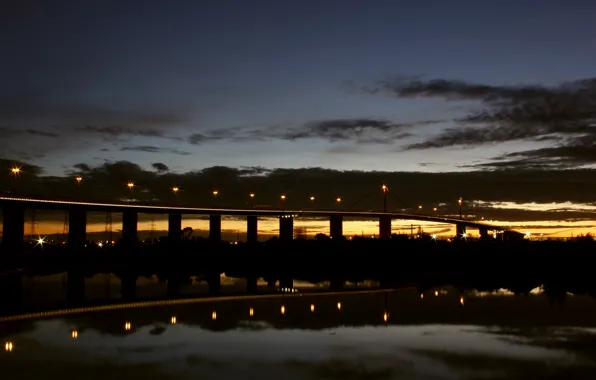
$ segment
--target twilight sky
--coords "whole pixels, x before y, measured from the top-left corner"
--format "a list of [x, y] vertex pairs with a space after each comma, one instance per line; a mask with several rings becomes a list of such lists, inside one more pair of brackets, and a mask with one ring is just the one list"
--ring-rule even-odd
[[[526, 98], [520, 85], [552, 86], [593, 77], [596, 54], [596, 25], [593, 21], [596, 3], [588, 0], [562, 1], [366, 1], [182, 0], [170, 1], [75, 1], [11, 0], [0, 14], [0, 84], [0, 156], [41, 165], [48, 174], [60, 175], [75, 163], [98, 165], [108, 161], [128, 160], [148, 169], [153, 162], [164, 163], [176, 172], [213, 166], [316, 167], [365, 170], [450, 171], [478, 169], [477, 164], [510, 162], [514, 165], [560, 156], [535, 149], [578, 143], [571, 138], [592, 136], [593, 131], [581, 129], [572, 116], [573, 125], [528, 126], [537, 120], [535, 105], [553, 92], [570, 99], [576, 87], [563, 96], [559, 89], [543, 89], [545, 94]], [[530, 102], [527, 120], [499, 117]], [[581, 84], [589, 88], [588, 104], [595, 99], [593, 82]], [[482, 121], [470, 116], [487, 111], [492, 115]], [[578, 120], [583, 124], [591, 114]]]
[[[300, 208], [313, 192], [331, 208], [337, 195], [355, 201], [387, 182], [404, 201], [393, 206], [416, 210], [418, 204], [440, 207], [443, 214], [457, 213], [455, 202], [461, 196], [468, 201], [470, 217], [517, 221], [551, 222], [559, 229], [576, 222], [581, 229], [596, 228], [596, 205], [592, 191], [596, 182], [596, 68], [595, 2], [590, 0], [413, 1], [383, 0], [216, 0], [128, 1], [6, 0], [0, 13], [0, 167], [7, 172], [11, 164], [27, 165], [19, 183], [2, 176], [0, 190], [58, 196], [73, 196], [72, 175], [83, 175], [88, 186], [85, 195], [112, 199], [126, 197], [125, 181], [135, 180], [143, 199], [164, 201], [172, 184], [186, 189], [189, 203], [219, 187], [222, 205], [245, 204], [247, 192], [257, 192], [270, 205], [284, 191]], [[357, 207], [378, 208], [378, 200]], [[53, 176], [65, 176], [59, 184]]]

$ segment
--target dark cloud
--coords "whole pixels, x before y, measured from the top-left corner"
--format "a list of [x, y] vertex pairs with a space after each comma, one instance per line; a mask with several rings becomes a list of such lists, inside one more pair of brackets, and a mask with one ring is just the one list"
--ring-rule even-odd
[[219, 140], [221, 140], [223, 137], [218, 134], [217, 131], [212, 131], [209, 136], [204, 134], [199, 133], [195, 133], [189, 136], [187, 140], [190, 144], [195, 145], [199, 145], [204, 143], [211, 142]]
[[274, 139], [293, 141], [315, 139], [324, 140], [332, 142], [344, 142], [351, 141], [359, 143], [389, 144], [411, 136], [410, 130], [417, 126], [436, 124], [443, 122], [439, 120], [425, 120], [408, 123], [396, 123], [388, 120], [368, 118], [360, 118], [358, 119], [336, 119], [311, 121], [297, 126], [290, 124], [275, 125], [270, 127], [258, 129], [232, 128], [193, 134], [187, 139], [190, 143], [195, 145], [218, 140], [247, 141]]
[[81, 163], [73, 165], [74, 168], [82, 172], [87, 172], [91, 171], [91, 167], [87, 164], [83, 163]]
[[[362, 89], [370, 93], [387, 93], [400, 98], [427, 97], [436, 97], [451, 100], [477, 101], [479, 104], [476, 112], [456, 120], [460, 127], [449, 128], [437, 135], [419, 143], [409, 145], [405, 149], [423, 149], [448, 147], [460, 145], [467, 146], [475, 146], [492, 143], [500, 143], [517, 140], [546, 141], [563, 141], [566, 145], [569, 138], [585, 138], [596, 135], [596, 79], [588, 79], [565, 83], [551, 87], [535, 85], [513, 86], [499, 86], [469, 83], [461, 81], [439, 80], [422, 81], [417, 78], [400, 78], [381, 82], [371, 88]], [[577, 150], [576, 146], [572, 144], [572, 150]]]
[[167, 148], [152, 146], [125, 146], [121, 148], [120, 147], [120, 151], [134, 151], [150, 153], [169, 153], [173, 154], [186, 156], [192, 154], [189, 152], [181, 151], [175, 148]]
[[[594, 205], [593, 190], [596, 186], [596, 170], [584, 169], [556, 170], [506, 170], [439, 173], [341, 171], [318, 168], [292, 169], [267, 169], [259, 167], [214, 167], [183, 173], [159, 171], [155, 164], [147, 171], [132, 162], [107, 162], [99, 166], [74, 166], [84, 179], [85, 192], [73, 186], [73, 175], [60, 178], [42, 176], [42, 168], [10, 160], [0, 160], [0, 168], [6, 179], [0, 182], [1, 192], [9, 191], [16, 195], [33, 194], [39, 196], [107, 201], [118, 201], [132, 197], [144, 202], [161, 202], [195, 206], [252, 207], [248, 193], [254, 192], [256, 204], [279, 208], [279, 195], [287, 194], [286, 208], [308, 208], [313, 206], [307, 199], [312, 195], [316, 196], [316, 207], [333, 209], [338, 207], [334, 200], [340, 195], [344, 200], [340, 208], [358, 210], [382, 209], [383, 201], [380, 185], [386, 183], [390, 188], [388, 207], [392, 210], [418, 211], [417, 205], [422, 204], [428, 212], [437, 206], [441, 215], [458, 215], [457, 199], [463, 196], [465, 213], [479, 217], [515, 220], [554, 220], [595, 218], [593, 211], [577, 210], [559, 210], [555, 212], [499, 209], [498, 202], [530, 203], [574, 202]], [[9, 169], [14, 164], [23, 165], [23, 174], [18, 178], [10, 178]], [[127, 181], [132, 181], [137, 185], [132, 194], [126, 187]], [[175, 185], [181, 189], [174, 200], [171, 187]], [[220, 191], [217, 199], [211, 195], [214, 189]], [[475, 204], [471, 200], [481, 200], [489, 203]]]
[[166, 164], [157, 162], [159, 163], [152, 163], [151, 167], [157, 171], [157, 172], [162, 173], [167, 172], [169, 171], [169, 167]]
[[580, 166], [596, 164], [596, 135], [569, 139], [552, 147], [541, 148], [510, 153], [494, 158], [493, 161], [474, 165], [470, 165], [467, 167], [496, 168], [504, 168], [529, 167], [555, 169], [566, 169]]

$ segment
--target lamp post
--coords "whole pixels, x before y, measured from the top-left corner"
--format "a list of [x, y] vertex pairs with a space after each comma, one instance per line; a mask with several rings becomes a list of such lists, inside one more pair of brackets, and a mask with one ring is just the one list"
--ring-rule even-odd
[[386, 213], [387, 211], [387, 194], [389, 190], [389, 189], [387, 185], [383, 184], [381, 187], [383, 194], [383, 212]]
[[459, 208], [460, 220], [463, 220], [462, 203], [463, 203], [461, 196], [458, 201]]

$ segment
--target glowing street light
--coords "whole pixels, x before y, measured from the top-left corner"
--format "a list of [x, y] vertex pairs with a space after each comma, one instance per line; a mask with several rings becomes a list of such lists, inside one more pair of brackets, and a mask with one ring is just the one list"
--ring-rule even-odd
[[127, 187], [132, 191], [135, 186], [134, 182], [131, 181], [127, 183]]
[[342, 202], [342, 198], [341, 197], [337, 197], [336, 200], [337, 203], [341, 203]]
[[315, 306], [316, 305], [312, 304], [310, 306], [310, 311], [313, 312], [315, 311]]
[[458, 201], [460, 217], [460, 220], [463, 220], [462, 205], [463, 201], [461, 197], [460, 197]]
[[255, 195], [254, 193], [250, 193], [249, 195], [251, 199], [254, 199]]
[[126, 322], [124, 327], [125, 331], [130, 331], [132, 327], [130, 322]]
[[282, 315], [284, 315], [286, 310], [285, 308], [286, 307], [282, 305], [280, 309], [281, 316]]
[[72, 339], [77, 339], [78, 337], [78, 330], [74, 329], [71, 331], [71, 335]]
[[386, 312], [384, 312], [383, 318], [384, 322], [387, 322], [389, 317], [389, 314]]
[[462, 295], [460, 298], [460, 303], [463, 307], [464, 303], [464, 298]]
[[418, 209], [422, 209], [424, 207], [422, 205], [418, 205]]
[[217, 313], [218, 312], [214, 311], [212, 313], [212, 320], [216, 320], [217, 318]]
[[252, 316], [250, 317], [254, 316], [254, 309], [251, 307], [249, 310], [249, 316]]
[[75, 179], [78, 185], [80, 185], [81, 181], [82, 183], [82, 178], [81, 176], [77, 176]]
[[435, 240], [437, 239], [437, 236], [438, 235], [435, 234], [431, 235], [431, 237], [434, 241]]
[[217, 196], [219, 194], [218, 190], [213, 190], [212, 192], [213, 196]]
[[175, 186], [172, 188], [172, 191], [176, 194], [180, 191], [179, 187]]
[[384, 184], [381, 187], [383, 194], [383, 212], [387, 212], [387, 194], [389, 190], [388, 186]]
[[13, 176], [18, 176], [21, 172], [21, 168], [16, 166], [13, 166], [10, 170], [11, 174], [15, 175]]
[[286, 200], [286, 195], [282, 194], [280, 197], [280, 198], [282, 201]]
[[310, 198], [310, 201], [315, 201], [315, 197], [314, 196], [310, 196], [309, 200]]
[[339, 301], [337, 304], [337, 309], [340, 310], [341, 310], [342, 305]]
[[36, 241], [36, 246], [35, 244], [34, 248], [38, 246], [40, 246], [43, 250], [43, 246], [45, 242], [46, 242], [44, 237], [38, 236], [38, 239], [34, 240]]
[[11, 352], [13, 351], [14, 345], [12, 342], [8, 341], [9, 342], [6, 342], [4, 347], [6, 352]]

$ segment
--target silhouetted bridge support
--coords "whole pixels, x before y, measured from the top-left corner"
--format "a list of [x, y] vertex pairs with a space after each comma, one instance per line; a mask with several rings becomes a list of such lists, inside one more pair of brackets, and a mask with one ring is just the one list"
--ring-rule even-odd
[[294, 220], [292, 216], [288, 215], [281, 215], [279, 218], [279, 239], [282, 241], [289, 241], [293, 240], [294, 234]]
[[343, 236], [343, 216], [341, 215], [332, 215], [330, 218], [330, 234], [331, 238], [335, 240], [335, 239], [340, 240]]
[[222, 237], [221, 232], [221, 215], [210, 215], [209, 218], [209, 240], [212, 242], [220, 242]]
[[181, 237], [182, 229], [182, 215], [179, 213], [172, 213], [168, 215], [168, 240], [171, 242], [176, 242], [180, 241]]
[[379, 235], [380, 239], [389, 239], [391, 236], [391, 216], [389, 215], [381, 215], [379, 219]]
[[488, 240], [490, 237], [488, 228], [479, 228], [478, 231], [479, 231], [480, 239], [483, 240]]
[[4, 206], [3, 211], [3, 225], [2, 246], [5, 255], [16, 256], [21, 253], [23, 248], [25, 215], [25, 209], [19, 205], [14, 205]]
[[137, 232], [138, 226], [138, 216], [137, 212], [131, 211], [124, 211], [122, 217], [122, 244], [127, 248], [133, 248], [137, 245], [138, 241], [138, 236]]
[[466, 225], [462, 223], [457, 223], [456, 226], [456, 237], [459, 239], [464, 239], [466, 236]]
[[3, 207], [3, 225], [2, 246], [3, 254], [0, 258], [0, 262], [3, 266], [3, 269], [9, 271], [0, 275], [0, 302], [4, 310], [9, 311], [18, 309], [21, 305], [23, 289], [23, 277], [22, 272], [17, 270], [13, 271], [15, 264], [23, 250], [25, 213], [25, 209], [19, 205], [11, 205]]
[[82, 263], [86, 242], [86, 234], [87, 214], [86, 210], [79, 208], [69, 210], [68, 223], [68, 236], [69, 258], [68, 263], [69, 267], [67, 271], [67, 301], [69, 305], [78, 305], [85, 301], [85, 291], [86, 287], [85, 274], [79, 265]]
[[247, 217], [247, 243], [256, 243], [258, 240], [258, 217], [255, 215], [250, 215], [248, 216]]

